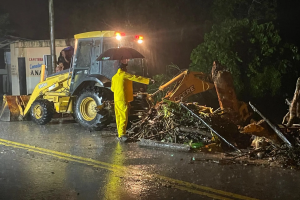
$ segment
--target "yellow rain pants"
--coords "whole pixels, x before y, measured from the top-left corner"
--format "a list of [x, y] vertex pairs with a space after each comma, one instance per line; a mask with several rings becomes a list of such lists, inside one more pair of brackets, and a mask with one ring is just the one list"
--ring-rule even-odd
[[117, 127], [118, 133], [118, 137], [120, 137], [126, 134], [126, 129], [128, 121], [128, 115], [129, 109], [128, 104], [130, 103], [123, 101], [116, 101], [114, 107], [115, 105], [115, 114]]
[[132, 81], [133, 81], [145, 84], [149, 84], [150, 79], [144, 77], [133, 75], [124, 71], [120, 69], [119, 69], [117, 73], [112, 77], [112, 84], [111, 89], [114, 93], [115, 111], [118, 134], [119, 137], [123, 136], [126, 132], [126, 128], [128, 120], [129, 104], [129, 102], [133, 101], [133, 92]]

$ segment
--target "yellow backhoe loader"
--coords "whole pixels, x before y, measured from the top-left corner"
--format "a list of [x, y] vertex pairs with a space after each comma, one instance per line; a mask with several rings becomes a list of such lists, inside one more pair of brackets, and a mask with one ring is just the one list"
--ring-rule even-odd
[[111, 83], [110, 78], [115, 74], [113, 61], [95, 61], [100, 54], [110, 48], [128, 44], [134, 40], [129, 36], [113, 31], [94, 31], [75, 35], [75, 45], [72, 66], [69, 70], [64, 70], [49, 76], [44, 80], [43, 65], [41, 76], [41, 81], [36, 86], [30, 96], [4, 96], [2, 109], [0, 112], [0, 121], [10, 121], [21, 120], [29, 116], [38, 124], [45, 124], [49, 122], [55, 112], [60, 113], [72, 113], [76, 121], [85, 127], [91, 130], [98, 130], [104, 127], [110, 122], [111, 116], [110, 112], [104, 109], [100, 113], [98, 108], [103, 108], [104, 101], [113, 100], [113, 95], [110, 89]]

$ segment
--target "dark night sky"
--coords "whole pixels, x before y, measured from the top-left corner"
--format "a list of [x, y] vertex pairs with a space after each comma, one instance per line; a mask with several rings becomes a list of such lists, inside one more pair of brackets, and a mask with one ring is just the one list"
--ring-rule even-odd
[[296, 43], [299, 47], [300, 45], [300, 16], [299, 18], [300, 12], [300, 1], [298, 0], [279, 0], [278, 3], [278, 15], [281, 33], [282, 37], [286, 40], [290, 42]]
[[[11, 25], [15, 31], [12, 35], [35, 40], [42, 39], [49, 39], [49, 23], [48, 0], [0, 0], [0, 13], [9, 13]], [[284, 41], [296, 44], [300, 49], [300, 0], [278, 0], [278, 20], [275, 24], [279, 25], [281, 35]], [[55, 20], [55, 38], [60, 39], [71, 37], [75, 34], [86, 31], [84, 29], [85, 21], [82, 21], [78, 30], [81, 32], [73, 32], [70, 27], [71, 22], [70, 16], [75, 3], [97, 2], [101, 2], [101, 0], [54, 0]], [[197, 46], [202, 41], [199, 38], [199, 34], [193, 34], [197, 37], [196, 39], [184, 38], [184, 41], [175, 47], [170, 43], [163, 44], [165, 49], [157, 54], [162, 57], [157, 57], [156, 61], [160, 61], [164, 58], [164, 63], [154, 63], [161, 68], [172, 62], [180, 66], [189, 67], [191, 50]], [[210, 0], [195, 0], [198, 9], [202, 9], [196, 14], [202, 15], [198, 25], [203, 25], [206, 20], [210, 20], [208, 15], [205, 11], [210, 9], [208, 8], [203, 8], [201, 2], [210, 2]], [[92, 24], [92, 28], [96, 26], [94, 30], [101, 30], [101, 25], [98, 25], [98, 21], [100, 17], [96, 14], [91, 13], [93, 18], [92, 20], [97, 23]], [[79, 12], [78, 16], [81, 18], [80, 9], [82, 9], [82, 13], [89, 14], [89, 10], [84, 6], [76, 7]], [[185, 15], [189, 16], [190, 13], [180, 9], [181, 15]], [[192, 33], [195, 32], [192, 26], [188, 25]], [[166, 57], [170, 55], [172, 51], [172, 55], [167, 60]], [[101, 12], [99, 9], [95, 12]], [[156, 20], [155, 16], [152, 20]], [[281, 98], [279, 102], [283, 102]], [[172, 32], [173, 30], [166, 30]], [[166, 0], [160, 0], [163, 2]]]
[[[35, 40], [50, 38], [49, 31], [49, 21], [48, 0], [0, 0], [0, 12], [9, 13], [12, 28], [15, 32], [10, 35], [12, 35]], [[86, 3], [95, 2], [101, 2], [101, 0], [54, 0], [55, 22], [55, 38], [59, 39], [68, 38], [72, 38], [76, 33], [85, 32], [84, 28], [86, 21], [82, 20], [80, 25], [77, 26], [77, 31], [73, 31], [71, 23], [72, 7], [77, 8], [77, 16], [81, 17], [80, 13], [87, 14], [90, 12], [85, 5]], [[278, 19], [281, 36], [284, 40], [295, 44], [300, 48], [300, 17], [298, 16], [300, 12], [300, 0], [278, 0]], [[192, 49], [196, 47], [201, 41], [203, 38], [203, 33], [200, 37], [196, 29], [194, 30], [191, 24], [190, 29], [190, 37], [185, 37], [178, 47], [170, 45], [172, 42], [163, 44], [165, 48], [164, 50], [159, 52], [159, 55], [163, 58], [157, 58], [158, 61], [162, 61], [162, 63], [155, 63], [158, 65], [164, 66], [172, 62], [184, 68], [188, 68], [190, 61], [190, 56]], [[206, 20], [210, 20], [208, 12], [209, 8], [203, 8], [203, 5], [209, 5], [210, 0], [194, 0], [197, 4], [199, 11], [197, 15], [201, 16], [200, 20], [196, 26], [203, 25]], [[95, 14], [91, 13], [93, 19], [89, 18], [95, 23], [92, 23], [92, 27], [97, 26], [92, 30], [101, 30], [101, 17], [96, 13], [102, 10], [97, 10]], [[188, 16], [190, 13], [181, 9], [179, 14]], [[107, 27], [102, 29], [107, 31]], [[200, 3], [206, 2], [206, 4], [202, 4]], [[156, 20], [155, 16], [152, 20]], [[166, 30], [172, 32], [173, 30]], [[175, 31], [181, 30], [180, 28]], [[170, 54], [172, 50], [172, 56]]]
[[[14, 35], [27, 38], [34, 39], [49, 39], [48, 5], [48, 0], [1, 0], [0, 5], [0, 11], [3, 12], [9, 13], [12, 27], [15, 31]], [[279, 21], [281, 29], [281, 33], [284, 38], [291, 40], [298, 44], [300, 43], [299, 35], [300, 31], [300, 19], [299, 15], [300, 7], [300, 1], [286, 0], [279, 0], [278, 11], [279, 9]], [[70, 10], [68, 5], [71, 5], [75, 2], [81, 0], [54, 0], [55, 18], [55, 28], [56, 38], [72, 37], [72, 34], [77, 34], [68, 32], [68, 27]], [[83, 7], [82, 12], [88, 12]], [[91, 0], [85, 0], [88, 1], [93, 1]]]
[[[50, 38], [49, 33], [49, 21], [48, 0], [7, 0], [1, 0], [0, 7], [1, 12], [9, 13], [11, 25], [13, 30], [16, 31], [11, 35], [16, 35], [22, 37], [32, 39], [46, 39]], [[64, 37], [63, 30], [58, 30], [58, 27], [60, 27], [68, 21], [67, 17], [61, 18], [66, 15], [68, 11], [66, 11], [67, 7], [62, 6], [65, 2], [70, 4], [75, 1], [69, 0], [64, 0], [64, 3], [61, 1], [54, 0], [55, 18], [55, 26], [56, 30], [55, 31], [57, 38]]]

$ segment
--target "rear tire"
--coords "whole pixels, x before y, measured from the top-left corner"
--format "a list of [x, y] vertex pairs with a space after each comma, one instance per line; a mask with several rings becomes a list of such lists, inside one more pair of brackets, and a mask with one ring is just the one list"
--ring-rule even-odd
[[51, 102], [43, 99], [34, 101], [31, 107], [31, 117], [34, 122], [40, 125], [42, 125], [46, 124], [51, 121], [54, 111], [54, 107], [53, 102]]
[[96, 87], [88, 87], [87, 89], [86, 87], [78, 97], [75, 104], [74, 105], [74, 117], [76, 121], [76, 122], [80, 123], [80, 125], [92, 131], [95, 130], [100, 130], [102, 129], [110, 123], [111, 119], [111, 115], [109, 111], [104, 109], [100, 112], [102, 113], [97, 113], [95, 107], [102, 105], [104, 101], [109, 100], [110, 95], [111, 91], [108, 90], [108, 89]]

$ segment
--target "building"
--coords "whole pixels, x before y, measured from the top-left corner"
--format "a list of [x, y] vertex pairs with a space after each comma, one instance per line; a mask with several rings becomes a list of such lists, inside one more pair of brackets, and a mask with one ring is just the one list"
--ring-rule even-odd
[[[50, 75], [53, 69], [51, 66], [50, 41], [48, 40], [29, 40], [14, 38], [15, 39], [0, 43], [0, 94], [24, 95], [31, 94], [35, 86], [39, 83], [40, 79], [41, 67], [43, 63], [49, 66], [47, 71]], [[56, 50], [56, 54], [59, 55], [60, 51], [65, 48], [67, 43], [65, 39], [56, 39], [55, 42]]]

